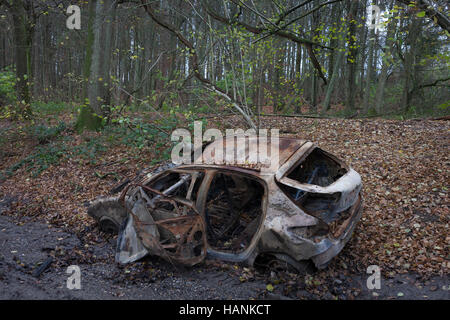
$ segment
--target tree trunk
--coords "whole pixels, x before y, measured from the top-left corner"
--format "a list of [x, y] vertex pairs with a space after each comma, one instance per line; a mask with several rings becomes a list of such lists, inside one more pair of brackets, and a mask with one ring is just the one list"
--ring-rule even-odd
[[100, 129], [103, 123], [102, 118], [108, 115], [110, 99], [110, 77], [109, 72], [110, 67], [112, 35], [112, 27], [115, 15], [115, 11], [117, 4], [116, 0], [99, 0], [91, 2], [90, 7], [88, 33], [88, 37], [86, 49], [86, 62], [84, 71], [84, 75], [88, 77], [89, 81], [86, 90], [87, 97], [89, 104], [82, 107], [76, 124], [76, 128], [79, 132], [85, 128], [91, 130], [96, 130]]
[[[328, 85], [323, 105], [323, 108], [322, 113], [323, 113], [327, 112], [330, 108], [331, 96], [333, 92], [334, 87], [339, 76], [339, 70], [341, 67], [345, 50], [341, 45], [338, 50], [339, 50], [339, 52], [336, 57], [334, 62], [334, 66], [331, 78]], [[345, 43], [345, 37], [344, 37], [342, 42], [342, 44]]]
[[349, 30], [348, 34], [349, 38], [348, 42], [349, 48], [349, 53], [347, 57], [347, 83], [346, 90], [347, 88], [346, 99], [346, 108], [349, 112], [355, 110], [355, 96], [356, 90], [355, 86], [356, 66], [356, 62], [358, 50], [356, 44], [356, 19], [358, 8], [359, 1], [352, 1], [350, 7], [349, 15], [348, 20], [349, 26]]
[[104, 103], [109, 106], [111, 103], [111, 78], [110, 74], [112, 54], [113, 32], [113, 28], [115, 20], [116, 14], [117, 0], [106, 1], [108, 4], [106, 8], [108, 10], [104, 26], [105, 30], [105, 34], [104, 63], [103, 72], [105, 81], [104, 94]]
[[94, 40], [94, 36], [93, 29], [95, 17], [96, 0], [92, 0], [89, 4], [89, 14], [88, 19], [87, 34], [85, 52], [85, 58], [83, 68], [83, 98], [86, 99], [88, 98], [87, 93], [88, 83], [90, 75], [91, 66], [92, 60], [92, 53]]
[[[324, 101], [323, 106], [322, 113], [326, 112], [330, 109], [331, 97], [339, 76], [339, 71], [343, 62], [345, 51], [345, 45], [347, 37], [347, 33], [349, 29], [349, 16], [347, 16], [345, 23], [342, 27], [340, 34], [341, 38], [339, 44], [338, 52], [334, 60], [334, 66], [331, 78], [328, 84]], [[352, 12], [353, 7], [356, 6], [356, 1], [352, 1], [351, 3], [349, 12]]]
[[[395, 13], [394, 16], [390, 18], [391, 20], [388, 25], [388, 30], [387, 30], [383, 56], [381, 61], [383, 62], [378, 82], [377, 93], [376, 91], [375, 108], [377, 114], [381, 114], [384, 112], [383, 105], [384, 91], [388, 73], [388, 70], [391, 64], [392, 56], [392, 51], [393, 42], [392, 40], [395, 34], [395, 30], [397, 23], [397, 19], [395, 19]], [[391, 9], [393, 4], [391, 3]]]
[[416, 43], [421, 26], [418, 18], [412, 16], [406, 43], [410, 48], [405, 52], [404, 65], [404, 84], [402, 100], [402, 108], [404, 113], [408, 112], [411, 106], [411, 102], [413, 90], [411, 89], [414, 87], [413, 82], [413, 76], [415, 67], [416, 49]]
[[22, 112], [25, 117], [31, 116], [31, 109], [29, 105], [31, 99], [30, 96], [30, 90], [29, 85], [31, 82], [31, 51], [33, 35], [33, 27], [28, 19], [28, 15], [24, 7], [22, 0], [13, 0], [11, 7], [11, 11], [14, 28], [13, 31], [15, 55], [16, 75], [17, 80], [16, 87], [18, 100], [24, 104], [24, 108]]
[[[311, 113], [317, 113], [318, 88], [318, 77], [319, 79], [318, 71], [314, 68], [312, 68], [313, 72], [312, 71], [311, 92]], [[318, 30], [320, 17], [319, 16], [319, 11], [318, 13], [317, 11], [312, 13], [311, 18], [312, 19], [311, 24], [312, 33], [312, 37], [314, 40], [317, 35], [318, 37]], [[314, 51], [313, 47], [309, 50]]]
[[[296, 95], [300, 95], [302, 94], [300, 89], [298, 89], [302, 87], [300, 82], [301, 78], [301, 74], [302, 50], [300, 44], [296, 44], [296, 51], [297, 49], [296, 58], [296, 71], [294, 76], [294, 80], [296, 84], [297, 88], [296, 91]], [[295, 99], [295, 113], [297, 114], [301, 114], [301, 104], [300, 104], [298, 99]]]
[[375, 42], [376, 42], [374, 29], [372, 29], [369, 34], [369, 49], [368, 47], [369, 55], [367, 65], [367, 69], [365, 87], [363, 101], [363, 114], [367, 114], [369, 110], [369, 102], [371, 85], [374, 68], [373, 66]]

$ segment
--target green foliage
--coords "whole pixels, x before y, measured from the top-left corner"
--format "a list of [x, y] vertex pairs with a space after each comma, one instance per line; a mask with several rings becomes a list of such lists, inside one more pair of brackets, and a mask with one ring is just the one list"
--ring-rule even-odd
[[[233, 78], [233, 77], [232, 73], [227, 73], [225, 77], [217, 82], [216, 84], [222, 91], [232, 90]], [[242, 79], [241, 77], [237, 77], [237, 78], [235, 81], [235, 83], [236, 87], [241, 88], [243, 83], [242, 84]]]
[[37, 138], [40, 144], [46, 143], [50, 141], [52, 139], [56, 137], [67, 128], [66, 124], [62, 121], [60, 121], [57, 126], [52, 126], [40, 125], [34, 126], [29, 129], [29, 134]]
[[402, 82], [398, 82], [390, 85], [385, 89], [384, 100], [384, 104], [393, 106], [394, 105], [399, 105], [401, 102], [402, 97], [404, 89], [404, 85]]
[[17, 118], [20, 113], [19, 110], [20, 104], [17, 103], [17, 97], [15, 91], [16, 77], [14, 71], [7, 68], [0, 72], [0, 118]]
[[14, 172], [23, 167], [25, 167], [27, 171], [31, 171], [33, 177], [36, 177], [52, 165], [57, 164], [60, 160], [65, 154], [67, 150], [66, 145], [60, 141], [55, 141], [44, 145], [40, 145], [29, 155], [0, 174], [0, 180], [12, 175]]
[[368, 109], [367, 116], [372, 117], [377, 116], [377, 113], [374, 107], [372, 107]]
[[100, 136], [95, 138], [87, 137], [85, 142], [81, 144], [74, 147], [71, 153], [82, 159], [89, 160], [91, 164], [96, 164], [96, 160], [99, 155], [108, 150], [107, 144], [104, 136]]
[[426, 13], [425, 11], [420, 11], [422, 12], [418, 12], [417, 15], [416, 13], [417, 17], [425, 17]]
[[[39, 124], [26, 127], [23, 132], [32, 138], [37, 139], [39, 143], [32, 152], [0, 174], [0, 179], [6, 178], [14, 174], [17, 170], [23, 168], [35, 177], [39, 175], [52, 165], [56, 165], [64, 159], [72, 158], [86, 160], [91, 164], [96, 164], [100, 156], [112, 146], [125, 145], [131, 148], [130, 155], [141, 159], [143, 152], [153, 153], [158, 156], [151, 161], [156, 162], [169, 159], [172, 145], [170, 138], [171, 133], [182, 125], [180, 121], [180, 112], [174, 110], [168, 113], [163, 113], [159, 119], [150, 121], [139, 117], [120, 116], [116, 114], [112, 114], [109, 122], [101, 133], [93, 136], [84, 135], [85, 141], [78, 145], [73, 146], [70, 142], [70, 137], [61, 133], [69, 129], [67, 124], [61, 121], [55, 125]], [[183, 113], [188, 122], [187, 128], [193, 130], [194, 112], [187, 111]], [[202, 120], [205, 126], [207, 120]], [[113, 111], [120, 110], [112, 107]]]
[[87, 136], [84, 142], [75, 146], [71, 146], [69, 137], [60, 134], [68, 128], [67, 124], [61, 121], [56, 126], [48, 126], [40, 124], [25, 129], [28, 135], [38, 139], [39, 143], [31, 153], [23, 159], [8, 168], [3, 172], [0, 173], [0, 180], [4, 179], [12, 175], [21, 168], [25, 168], [26, 171], [31, 172], [33, 177], [38, 176], [52, 165], [57, 165], [62, 159], [76, 157], [87, 160], [94, 164], [99, 155], [108, 149], [106, 138], [103, 136], [92, 138]]
[[95, 113], [90, 105], [86, 103], [79, 107], [79, 112], [77, 120], [75, 124], [75, 128], [77, 132], [81, 132], [86, 129], [93, 131], [97, 131], [103, 128], [104, 124], [103, 118], [95, 114]]
[[212, 107], [206, 104], [200, 106], [189, 104], [186, 109], [187, 109], [187, 112], [199, 114], [203, 114], [212, 113], [215, 111]]
[[39, 101], [35, 101], [31, 103], [31, 106], [34, 114], [38, 114], [42, 116], [55, 115], [59, 115], [68, 111], [69, 111], [73, 110], [70, 104], [65, 102], [59, 102], [51, 101], [47, 102]]
[[170, 133], [177, 128], [179, 124], [179, 120], [174, 112], [161, 118], [150, 122], [138, 117], [132, 118], [123, 116], [118, 119], [114, 119], [110, 122], [116, 125], [111, 125], [105, 128], [105, 133], [108, 137], [108, 140], [114, 143], [124, 144], [135, 148], [139, 150], [148, 149], [160, 149], [168, 146], [166, 141], [170, 141]]
[[334, 113], [333, 116], [339, 118], [347, 118], [354, 115], [355, 111], [354, 110], [350, 110], [346, 108], [345, 109], [339, 110]]
[[436, 109], [440, 110], [446, 112], [444, 111], [449, 112], [450, 110], [449, 110], [450, 108], [450, 100], [447, 101], [441, 104], [435, 106]]
[[[116, 144], [123, 144], [133, 148], [137, 157], [141, 157], [142, 152], [148, 151], [158, 156], [155, 161], [167, 160], [170, 156], [170, 152], [172, 145], [170, 139], [171, 133], [182, 125], [180, 115], [183, 115], [188, 122], [187, 128], [193, 131], [193, 124], [195, 120], [195, 114], [199, 111], [195, 107], [191, 106], [194, 110], [183, 110], [179, 107], [172, 108], [169, 112], [160, 112], [158, 119], [148, 120], [138, 116], [133, 117], [123, 113], [123, 106], [110, 108], [113, 112], [110, 116], [110, 124], [106, 126], [103, 132], [107, 143]], [[203, 125], [206, 125], [206, 120], [202, 119]]]
[[67, 125], [61, 120], [56, 126], [49, 126], [42, 124], [34, 125], [26, 127], [23, 132], [32, 138], [36, 138], [39, 142], [35, 149], [26, 157], [10, 167], [0, 174], [0, 179], [10, 176], [19, 169], [23, 167], [28, 171], [31, 171], [33, 178], [47, 169], [50, 165], [57, 164], [60, 160], [68, 151], [67, 142], [68, 138], [60, 134], [67, 129]]
[[17, 98], [15, 94], [15, 86], [16, 80], [14, 71], [10, 70], [7, 67], [4, 71], [0, 71], [0, 108], [11, 104], [15, 101], [17, 100]]

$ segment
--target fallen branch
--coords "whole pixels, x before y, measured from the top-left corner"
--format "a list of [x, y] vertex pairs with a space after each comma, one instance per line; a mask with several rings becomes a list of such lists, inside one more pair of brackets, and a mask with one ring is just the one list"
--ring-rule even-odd
[[330, 119], [330, 117], [323, 116], [317, 115], [312, 115], [294, 114], [260, 114], [260, 116], [277, 117], [287, 117], [306, 118], [311, 118], [326, 119]]
[[436, 118], [431, 119], [433, 120], [442, 120], [449, 121], [450, 119], [450, 115], [445, 116]]
[[37, 278], [50, 266], [53, 261], [53, 257], [48, 257], [38, 268], [33, 271], [32, 275]]

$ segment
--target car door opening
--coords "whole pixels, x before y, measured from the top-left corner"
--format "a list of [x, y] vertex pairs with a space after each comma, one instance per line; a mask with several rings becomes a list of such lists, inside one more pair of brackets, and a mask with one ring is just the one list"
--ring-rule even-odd
[[261, 223], [264, 188], [262, 184], [254, 179], [249, 178], [242, 175], [221, 173], [216, 173], [211, 183], [207, 196], [205, 212], [205, 220], [207, 228], [207, 241], [211, 248], [215, 250], [236, 253], [244, 251], [248, 246]]

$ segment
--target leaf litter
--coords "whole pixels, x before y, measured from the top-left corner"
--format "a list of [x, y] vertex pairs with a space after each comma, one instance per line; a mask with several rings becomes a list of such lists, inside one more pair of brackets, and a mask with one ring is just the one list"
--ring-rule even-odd
[[[325, 292], [331, 292], [330, 300], [340, 296], [339, 284], [345, 276], [354, 272], [365, 273], [368, 265], [380, 265], [383, 277], [390, 278], [403, 274], [416, 273], [425, 279], [435, 276], [448, 276], [450, 268], [449, 203], [449, 158], [450, 126], [447, 121], [416, 121], [319, 119], [284, 117], [261, 117], [261, 128], [279, 128], [281, 135], [295, 137], [315, 142], [322, 148], [340, 157], [362, 175], [365, 202], [363, 215], [351, 240], [325, 270], [305, 276], [287, 272], [276, 272], [276, 279], [267, 280], [267, 291], [271, 292], [283, 282], [282, 294], [287, 295], [303, 290], [311, 294], [321, 295]], [[52, 225], [69, 229], [73, 232], [82, 232], [93, 225], [94, 221], [86, 213], [86, 202], [108, 192], [121, 180], [134, 177], [142, 168], [146, 168], [157, 156], [151, 148], [141, 151], [138, 158], [132, 147], [115, 143], [106, 151], [96, 154], [96, 162], [90, 161], [76, 154], [72, 154], [56, 165], [52, 165], [36, 177], [22, 168], [0, 184], [0, 199], [10, 195], [14, 200], [4, 213], [19, 218], [25, 216], [43, 220]], [[1, 170], [24, 157], [34, 147], [31, 141], [24, 141], [22, 153], [9, 144], [10, 150], [2, 150], [6, 156], [1, 166]], [[210, 118], [207, 127], [230, 128], [245, 128], [238, 116], [231, 116], [225, 121], [221, 118]], [[242, 283], [259, 278], [259, 273], [252, 269], [239, 267], [227, 272], [235, 272]], [[74, 146], [81, 144], [85, 138], [96, 139], [102, 133], [84, 133], [80, 135], [70, 131], [63, 134], [69, 137], [68, 143]], [[361, 289], [351, 287], [345, 291], [348, 298], [357, 297]], [[229, 270], [226, 264], [218, 263], [220, 267]]]

